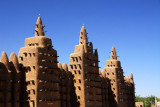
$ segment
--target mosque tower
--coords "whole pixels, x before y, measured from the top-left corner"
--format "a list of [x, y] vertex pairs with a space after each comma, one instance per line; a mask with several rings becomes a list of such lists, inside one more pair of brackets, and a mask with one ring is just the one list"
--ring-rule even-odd
[[69, 60], [69, 71], [71, 71], [74, 76], [74, 84], [76, 96], [77, 104], [75, 107], [79, 106], [82, 107], [102, 107], [102, 99], [101, 80], [99, 70], [98, 61], [98, 53], [96, 48], [94, 52], [93, 53], [93, 49], [92, 42], [88, 42], [88, 39], [86, 30], [84, 26], [85, 25], [83, 25], [80, 32], [79, 43], [79, 44], [75, 46], [75, 50], [74, 53], [71, 54]]
[[124, 81], [123, 70], [121, 66], [121, 64], [119, 60], [117, 60], [117, 56], [116, 51], [114, 46], [113, 45], [111, 52], [110, 60], [107, 60], [105, 69], [104, 70], [106, 73], [106, 77], [109, 78], [111, 86], [110, 89], [111, 87], [111, 92], [108, 93], [113, 93], [109, 95], [109, 99], [111, 105], [112, 103], [112, 106], [125, 107], [127, 106], [125, 105], [124, 104]]
[[43, 106], [51, 107], [55, 106], [56, 107], [60, 107], [60, 102], [59, 83], [59, 74], [57, 64], [57, 51], [52, 48], [52, 42], [50, 38], [46, 37], [45, 36], [45, 31], [43, 30], [44, 26], [42, 25], [42, 21], [40, 15], [37, 20], [36, 26], [35, 29], [34, 37], [26, 38], [25, 41], [25, 46], [21, 48], [20, 49], [18, 56], [19, 60], [19, 63], [22, 63], [24, 67], [28, 68], [27, 69], [26, 76], [27, 87], [29, 106], [32, 107], [45, 107]]

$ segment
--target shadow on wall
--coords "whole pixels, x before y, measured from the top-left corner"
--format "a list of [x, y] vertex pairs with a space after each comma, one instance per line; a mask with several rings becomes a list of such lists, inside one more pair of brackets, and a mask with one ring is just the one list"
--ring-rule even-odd
[[8, 64], [4, 63], [1, 63], [0, 61], [0, 90], [2, 94], [0, 97], [0, 102], [1, 100], [0, 107], [8, 107], [6, 106], [15, 107], [29, 107], [29, 103], [27, 102], [28, 96], [26, 89], [27, 90], [26, 84], [27, 85], [25, 81], [25, 74], [26, 68], [23, 67], [22, 64], [20, 64], [16, 67], [14, 63], [11, 61], [9, 61]]
[[23, 99], [20, 99], [20, 107], [29, 107], [29, 103], [28, 100], [30, 99], [27, 92], [27, 83], [25, 79], [26, 79], [26, 76], [27, 68], [23, 67], [23, 66], [21, 63], [19, 66], [20, 70], [24, 71], [22, 72], [20, 72], [19, 75], [20, 77], [19, 78], [21, 83], [20, 84], [21, 89], [20, 91], [20, 95], [22, 95], [19, 97]]
[[72, 102], [71, 103], [72, 107], [80, 107], [80, 101], [79, 103], [78, 98], [76, 94], [74, 84], [72, 84], [72, 88], [73, 86], [72, 91], [73, 92], [72, 95], [73, 96], [71, 100]]
[[[111, 82], [109, 82], [108, 86], [109, 84], [108, 93], [109, 93], [109, 105], [110, 107], [117, 107], [117, 102], [116, 101], [115, 98], [116, 97], [113, 91], [112, 91], [112, 89], [111, 89]], [[110, 81], [110, 80], [109, 80]]]

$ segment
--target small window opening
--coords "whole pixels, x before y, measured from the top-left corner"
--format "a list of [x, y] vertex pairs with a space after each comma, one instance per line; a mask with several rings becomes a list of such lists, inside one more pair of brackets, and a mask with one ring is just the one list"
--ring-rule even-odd
[[28, 67], [28, 70], [31, 71], [31, 69], [32, 68]]
[[35, 53], [33, 53], [33, 56], [35, 56]]
[[32, 84], [35, 85], [34, 79], [33, 81], [32, 79]]
[[29, 53], [30, 58], [31, 57], [31, 53]]
[[79, 56], [80, 61], [81, 59], [81, 57]]
[[78, 63], [78, 58], [76, 56], [75, 58]]
[[27, 53], [24, 53], [25, 57], [27, 57]]
[[79, 74], [81, 74], [80, 69], [79, 72], [78, 70]]
[[79, 83], [81, 83], [81, 80], [79, 78]]
[[21, 61], [23, 61], [23, 57], [20, 57]]
[[80, 33], [83, 35], [83, 32]]
[[35, 42], [36, 46], [40, 45], [37, 43], [36, 43]]
[[81, 70], [81, 65], [79, 63], [79, 67]]
[[81, 88], [82, 87], [78, 86], [78, 89], [81, 90]]
[[33, 94], [35, 94], [35, 90], [33, 90]]
[[33, 66], [33, 69], [35, 69], [35, 66]]
[[28, 81], [28, 85], [30, 85], [30, 81]]
[[70, 65], [71, 69], [73, 69], [73, 65]]
[[78, 96], [78, 99], [80, 99], [80, 96]]
[[72, 57], [72, 60], [75, 61], [74, 57]]
[[76, 74], [76, 71], [73, 72]]
[[77, 67], [78, 66], [74, 65], [75, 69], [77, 69]]

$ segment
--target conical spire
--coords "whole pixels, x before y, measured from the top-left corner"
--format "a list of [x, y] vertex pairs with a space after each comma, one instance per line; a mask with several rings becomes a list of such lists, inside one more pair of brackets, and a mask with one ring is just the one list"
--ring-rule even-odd
[[112, 46], [112, 49], [110, 59], [113, 60], [117, 60], [117, 58], [116, 51], [114, 46]]
[[44, 26], [42, 25], [42, 21], [40, 16], [39, 16], [36, 23], [35, 32], [35, 36], [44, 36], [44, 29], [43, 31]]
[[84, 42], [85, 39], [88, 44], [88, 42], [87, 33], [85, 28], [84, 25], [83, 25], [80, 32], [79, 44], [83, 44]]
[[86, 34], [86, 30], [84, 26], [84, 23], [83, 26], [81, 28], [81, 32], [85, 33], [84, 36]]

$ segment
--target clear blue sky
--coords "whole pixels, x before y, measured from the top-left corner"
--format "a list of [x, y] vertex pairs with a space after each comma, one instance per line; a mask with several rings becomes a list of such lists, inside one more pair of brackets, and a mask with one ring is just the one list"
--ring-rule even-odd
[[101, 70], [105, 67], [106, 63], [105, 61], [109, 59], [110, 51], [113, 44], [118, 52], [118, 53], [124, 72], [124, 76], [129, 76], [131, 72], [133, 73], [136, 86], [136, 94], [142, 96], [155, 95], [160, 97], [160, 0], [107, 0], [103, 1], [99, 0], [7, 0], [0, 0], [0, 52], [4, 51], [8, 52], [7, 53], [9, 57], [12, 51], [18, 54], [19, 48], [24, 46], [25, 37], [26, 38], [35, 36], [33, 34], [38, 14], [40, 14], [44, 25], [46, 25], [45, 30], [47, 31], [46, 36], [51, 38], [53, 43], [54, 48], [58, 51], [59, 59], [58, 57], [59, 62], [64, 63], [65, 61], [68, 65], [69, 59], [69, 55], [74, 52], [74, 46], [78, 44], [79, 34], [82, 25], [84, 24], [86, 28], [88, 33], [89, 41], [92, 41], [94, 48], [98, 48], [99, 57]]

